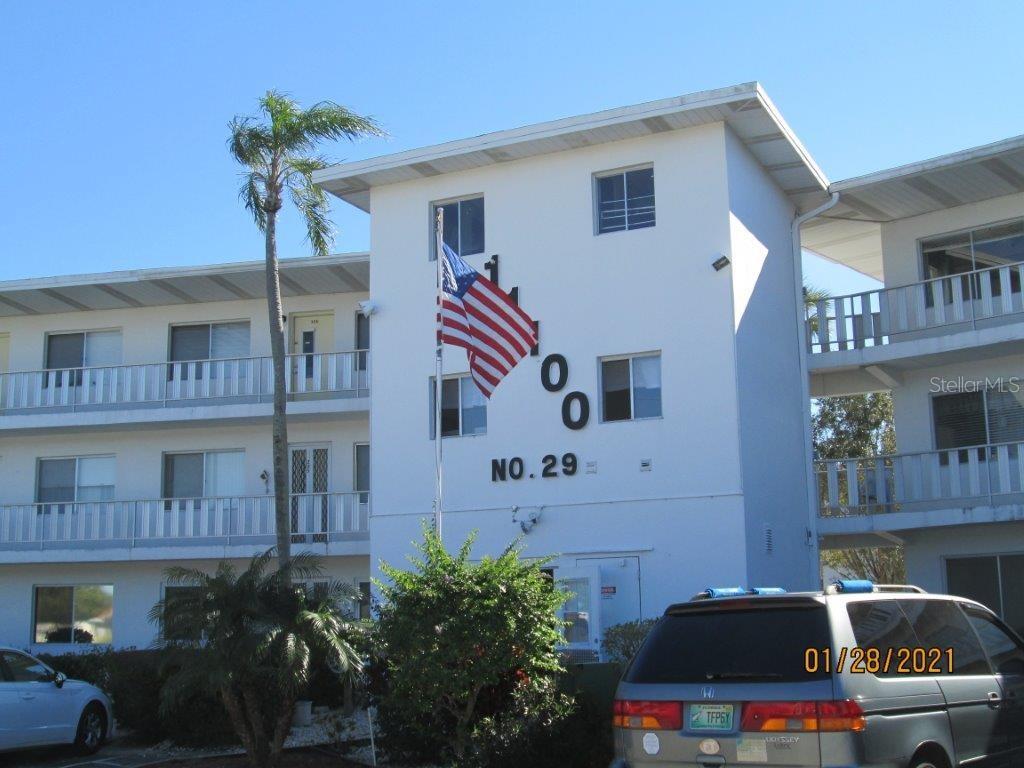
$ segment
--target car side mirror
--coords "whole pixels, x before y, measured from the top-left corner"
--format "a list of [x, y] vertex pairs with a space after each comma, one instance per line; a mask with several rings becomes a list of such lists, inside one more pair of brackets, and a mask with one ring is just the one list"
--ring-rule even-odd
[[58, 689], [62, 688], [67, 679], [66, 675], [61, 672], [56, 672], [53, 678], [53, 683]]

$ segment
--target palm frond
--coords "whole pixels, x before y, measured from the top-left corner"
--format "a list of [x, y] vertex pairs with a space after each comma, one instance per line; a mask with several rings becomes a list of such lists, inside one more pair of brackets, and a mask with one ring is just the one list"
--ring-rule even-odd
[[334, 238], [334, 227], [329, 218], [329, 205], [326, 194], [323, 189], [315, 185], [310, 181], [304, 181], [299, 185], [289, 184], [289, 190], [293, 202], [304, 218], [307, 230], [307, 238], [315, 255], [323, 256], [328, 254]]
[[311, 140], [334, 140], [345, 138], [352, 140], [364, 136], [385, 136], [386, 133], [377, 121], [371, 117], [359, 116], [339, 104], [329, 101], [323, 101], [312, 106], [300, 114], [297, 121], [303, 134]]
[[258, 175], [254, 172], [242, 174], [242, 184], [239, 191], [239, 197], [243, 202], [245, 207], [251, 214], [258, 228], [262, 232], [266, 230], [267, 216], [265, 205], [265, 191], [261, 188]]

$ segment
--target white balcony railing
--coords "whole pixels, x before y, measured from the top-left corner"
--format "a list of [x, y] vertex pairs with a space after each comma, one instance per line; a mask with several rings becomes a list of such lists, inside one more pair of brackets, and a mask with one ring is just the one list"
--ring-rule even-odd
[[[195, 404], [199, 401], [261, 400], [273, 396], [273, 361], [268, 357], [239, 358], [2, 373], [0, 377], [0, 412], [34, 411], [40, 409], [60, 409], [81, 410], [114, 406]], [[365, 396], [369, 389], [369, 351], [288, 355], [285, 387], [290, 395], [317, 395], [327, 397]]]
[[[244, 496], [238, 497], [187, 498], [30, 504], [0, 506], [0, 549], [49, 547], [56, 548], [110, 545], [131, 547], [255, 541], [272, 542], [275, 532], [275, 504], [273, 496]], [[290, 498], [293, 539], [310, 543], [368, 538], [368, 493], [318, 493], [314, 494], [293, 494]]]
[[1021, 287], [1024, 282], [1024, 263], [987, 268], [901, 286], [830, 298], [818, 302], [807, 308], [808, 337], [811, 353], [848, 350], [889, 344], [911, 337], [916, 333], [963, 324], [969, 324], [1024, 312]]
[[818, 484], [819, 515], [829, 517], [938, 509], [947, 507], [1003, 504], [1024, 501], [1024, 443], [1013, 442], [915, 453], [907, 453], [865, 458], [815, 461]]

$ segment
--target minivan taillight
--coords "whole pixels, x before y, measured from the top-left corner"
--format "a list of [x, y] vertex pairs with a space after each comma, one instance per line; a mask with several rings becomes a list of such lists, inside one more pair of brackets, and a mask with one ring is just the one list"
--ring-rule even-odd
[[862, 708], [853, 699], [832, 701], [765, 702], [749, 702], [744, 704], [741, 722], [741, 732], [763, 732], [768, 731], [783, 732], [818, 731], [834, 732], [841, 731], [863, 731], [867, 725]]
[[621, 728], [634, 729], [661, 730], [679, 730], [682, 726], [682, 703], [670, 701], [653, 701], [615, 700], [613, 714], [613, 726]]

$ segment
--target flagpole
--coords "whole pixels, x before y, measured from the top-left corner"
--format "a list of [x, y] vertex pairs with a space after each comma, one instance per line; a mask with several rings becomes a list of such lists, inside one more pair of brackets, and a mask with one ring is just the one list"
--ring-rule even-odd
[[443, 208], [438, 205], [436, 224], [436, 254], [437, 310], [435, 364], [434, 420], [435, 462], [436, 485], [434, 503], [434, 530], [441, 541], [442, 529], [442, 491], [443, 487], [442, 456], [442, 387], [443, 365], [443, 343], [441, 338], [443, 322], [442, 308], [443, 280], [443, 243], [444, 215]]

